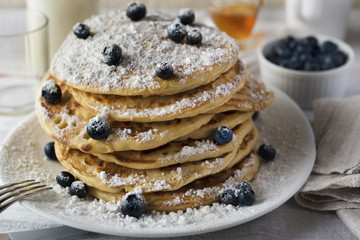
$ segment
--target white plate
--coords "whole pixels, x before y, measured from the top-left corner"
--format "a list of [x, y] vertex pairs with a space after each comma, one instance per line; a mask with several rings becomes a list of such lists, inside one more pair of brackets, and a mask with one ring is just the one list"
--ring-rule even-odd
[[187, 211], [168, 214], [160, 213], [150, 213], [138, 220], [131, 218], [123, 218], [119, 212], [118, 205], [94, 201], [90, 197], [84, 200], [76, 197], [70, 197], [65, 189], [61, 189], [54, 181], [56, 174], [63, 169], [59, 163], [44, 158], [43, 148], [50, 138], [45, 135], [37, 121], [35, 114], [31, 115], [16, 128], [7, 138], [4, 146], [0, 152], [0, 181], [9, 182], [21, 179], [39, 178], [44, 182], [54, 186], [54, 190], [42, 193], [23, 201], [22, 204], [37, 213], [57, 222], [73, 227], [94, 232], [125, 236], [148, 237], [161, 237], [180, 236], [198, 234], [227, 228], [247, 222], [259, 217], [278, 207], [294, 195], [304, 183], [310, 174], [315, 158], [315, 146], [313, 133], [309, 123], [303, 113], [295, 103], [283, 93], [275, 89], [275, 101], [269, 108], [261, 112], [256, 122], [260, 135], [259, 145], [265, 142], [273, 145], [277, 151], [277, 158], [272, 162], [262, 162], [257, 177], [252, 183], [256, 196], [256, 201], [254, 205], [249, 207], [240, 207], [224, 206], [217, 204]]

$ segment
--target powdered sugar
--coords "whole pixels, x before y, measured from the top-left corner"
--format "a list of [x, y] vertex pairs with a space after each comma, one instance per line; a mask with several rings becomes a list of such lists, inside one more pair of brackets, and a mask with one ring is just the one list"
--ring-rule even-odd
[[199, 140], [195, 141], [194, 146], [183, 146], [181, 150], [177, 153], [171, 156], [163, 157], [159, 158], [161, 159], [159, 160], [165, 162], [173, 158], [177, 160], [181, 159], [183, 157], [189, 157], [198, 155], [203, 154], [210, 151], [218, 151], [219, 149], [215, 142], [211, 140], [206, 139], [203, 140]]
[[94, 121], [101, 122], [107, 122], [108, 120], [108, 114], [107, 112], [103, 112], [101, 113], [96, 115], [96, 116], [89, 120], [89, 124], [90, 123]]
[[220, 84], [213, 89], [209, 90], [205, 90], [197, 93], [193, 95], [182, 99], [170, 104], [164, 104], [164, 106], [140, 109], [139, 107], [130, 108], [122, 109], [117, 109], [113, 107], [97, 105], [95, 106], [89, 105], [87, 106], [99, 112], [103, 112], [105, 111], [118, 117], [124, 117], [132, 116], [133, 118], [138, 117], [151, 117], [153, 118], [170, 115], [175, 115], [185, 111], [190, 111], [197, 108], [202, 105], [207, 103], [218, 99], [231, 94], [239, 85], [242, 80], [242, 76], [236, 76], [233, 82], [231, 82]]
[[[82, 121], [75, 115], [70, 115], [64, 107], [61, 112], [57, 114], [56, 118], [60, 118], [59, 124], [54, 124], [52, 127], [52, 134], [58, 139], [63, 142], [65, 142], [71, 132], [77, 130], [78, 126], [84, 126], [78, 135], [82, 135], [85, 134], [88, 122]], [[124, 127], [125, 128], [111, 128], [109, 136], [104, 141], [109, 142], [114, 139], [125, 141], [131, 139], [135, 140], [142, 143], [150, 142], [158, 136], [161, 138], [165, 137], [169, 132], [166, 130], [159, 132], [159, 130], [154, 128], [142, 132], [140, 131], [133, 135], [133, 129]], [[39, 113], [40, 117], [43, 121], [49, 121], [52, 114], [42, 105], [41, 101], [36, 101], [36, 107]], [[108, 124], [107, 117], [108, 115], [106, 111], [105, 111], [90, 119], [89, 123], [96, 121], [103, 121]]]
[[[90, 27], [92, 34], [85, 40], [79, 39], [71, 32], [51, 63], [51, 72], [61, 80], [78, 85], [83, 84], [98, 88], [103, 92], [107, 92], [112, 88], [147, 89], [155, 89], [161, 87], [157, 79], [156, 81], [155, 67], [157, 63], [166, 62], [174, 65], [174, 75], [180, 78], [179, 81], [183, 83], [196, 72], [203, 71], [205, 67], [210, 69], [220, 63], [225, 65], [233, 62], [238, 50], [236, 42], [225, 34], [215, 29], [199, 25], [194, 26], [203, 34], [202, 44], [196, 47], [185, 43], [176, 43], [167, 37], [166, 29], [172, 23], [178, 21], [171, 17], [154, 12], [148, 12], [146, 17], [142, 21], [134, 22], [127, 18], [124, 11], [114, 11], [98, 16], [94, 16], [84, 22]], [[123, 50], [123, 58], [119, 66], [109, 66], [102, 62], [101, 52], [104, 46], [110, 43], [117, 43]], [[191, 28], [186, 25], [187, 31]]]
[[42, 89], [49, 93], [49, 94], [53, 94], [58, 92], [59, 90], [59, 88], [57, 86], [55, 81], [53, 80], [47, 80], [47, 82], [46, 80], [42, 86]]
[[72, 187], [73, 187], [77, 189], [84, 189], [85, 187], [85, 186], [84, 182], [80, 181], [75, 181], [72, 183]]
[[118, 187], [123, 186], [134, 185], [137, 183], [141, 183], [143, 187], [148, 189], [148, 191], [157, 191], [168, 190], [172, 188], [165, 180], [166, 179], [156, 180], [146, 181], [145, 176], [142, 174], [138, 174], [134, 176], [131, 176], [123, 177], [117, 174], [113, 175], [110, 177], [105, 171], [101, 171], [98, 175], [99, 179], [105, 184], [106, 184], [111, 187]]

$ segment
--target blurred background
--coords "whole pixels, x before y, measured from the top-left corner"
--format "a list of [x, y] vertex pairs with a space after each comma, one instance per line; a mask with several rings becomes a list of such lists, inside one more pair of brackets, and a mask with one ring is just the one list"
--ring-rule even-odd
[[[183, 0], [179, 1], [175, 0], [145, 0], [141, 2], [145, 3], [148, 9], [176, 9], [185, 7], [200, 8], [204, 8], [211, 0]], [[99, 9], [104, 10], [118, 8], [124, 8], [132, 0], [99, 0]], [[0, 0], [0, 8], [24, 8], [26, 5], [26, 0]], [[263, 0], [264, 5], [262, 6], [265, 8], [271, 8], [280, 9], [285, 7], [285, 0]], [[360, 0], [354, 0], [353, 7], [360, 9]]]

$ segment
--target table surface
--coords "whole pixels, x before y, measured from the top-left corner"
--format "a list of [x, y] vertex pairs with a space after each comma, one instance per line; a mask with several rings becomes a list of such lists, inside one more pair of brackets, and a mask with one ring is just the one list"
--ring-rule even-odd
[[[337, 216], [334, 212], [319, 212], [301, 208], [292, 198], [280, 207], [264, 216], [245, 224], [228, 229], [212, 233], [188, 237], [190, 239], [217, 239], [221, 238], [230, 239], [357, 239]], [[12, 234], [12, 238], [17, 240], [24, 239], [40, 239], [40, 235], [44, 239], [115, 239], [114, 237], [86, 232], [65, 227], [61, 227], [45, 230], [32, 231], [24, 233], [16, 233]], [[266, 34], [274, 34], [274, 29], [282, 30], [277, 26], [283, 26], [284, 20], [284, 13], [279, 11], [267, 11], [260, 14], [259, 18], [254, 31], [265, 31]], [[349, 28], [346, 40], [354, 49], [356, 56], [360, 56], [360, 30], [359, 26], [360, 18], [360, 12], [354, 11], [350, 14]], [[360, 93], [360, 82], [357, 80], [360, 75], [360, 60], [356, 58], [351, 70], [346, 96], [352, 96]], [[0, 116], [0, 141], [2, 142], [6, 136], [25, 116]], [[9, 234], [0, 234], [0, 240], [6, 240], [10, 239]], [[24, 216], [34, 214], [24, 208]], [[4, 214], [11, 214], [11, 207], [3, 213]], [[256, 73], [257, 69], [255, 63], [251, 71]], [[134, 239], [136, 238], [115, 238], [117, 239]], [[0, 215], [0, 224], [1, 222], [4, 215]], [[253, 55], [249, 55], [249, 59], [253, 59]], [[37, 218], [44, 220], [39, 216], [35, 216]], [[19, 204], [16, 208], [22, 208]]]

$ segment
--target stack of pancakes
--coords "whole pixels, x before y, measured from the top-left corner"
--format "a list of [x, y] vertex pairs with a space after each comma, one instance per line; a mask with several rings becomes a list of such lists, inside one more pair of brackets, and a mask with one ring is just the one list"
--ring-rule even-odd
[[[236, 42], [227, 35], [216, 29], [197, 24], [186, 26], [186, 30], [197, 29], [202, 33], [202, 42], [197, 45], [190, 45], [185, 42], [176, 43], [167, 36], [166, 28], [178, 20], [159, 13], [151, 12], [142, 20], [134, 22], [127, 18], [123, 11], [114, 11], [99, 16], [95, 16], [85, 21], [91, 31], [91, 36], [86, 39], [80, 39], [70, 33], [53, 60], [50, 70], [43, 79], [42, 86], [47, 81], [54, 81], [60, 86], [62, 93], [61, 101], [56, 104], [47, 103], [41, 96], [41, 86], [38, 92], [36, 102], [36, 108], [39, 120], [46, 133], [54, 139], [57, 158], [68, 171], [88, 185], [90, 194], [107, 201], [121, 200], [124, 195], [130, 192], [142, 192], [147, 202], [148, 209], [173, 211], [212, 203], [219, 200], [219, 192], [231, 182], [251, 180], [257, 171], [259, 162], [253, 150], [258, 137], [257, 131], [252, 121], [253, 111], [259, 111], [270, 105], [273, 100], [273, 94], [265, 89], [264, 85], [249, 77], [238, 57], [238, 47]], [[90, 138], [86, 130], [89, 120], [94, 119], [103, 119], [110, 122], [110, 135], [105, 139], [98, 140]], [[110, 43], [115, 43], [122, 47], [123, 54], [121, 62], [116, 66], [109, 66], [102, 61], [101, 54], [103, 46]], [[226, 126], [232, 129], [234, 139], [226, 144], [219, 144], [213, 139], [214, 130], [220, 126]], [[173, 65], [174, 75], [169, 79], [160, 79], [155, 72], [155, 66], [160, 62], [166, 62]]]

